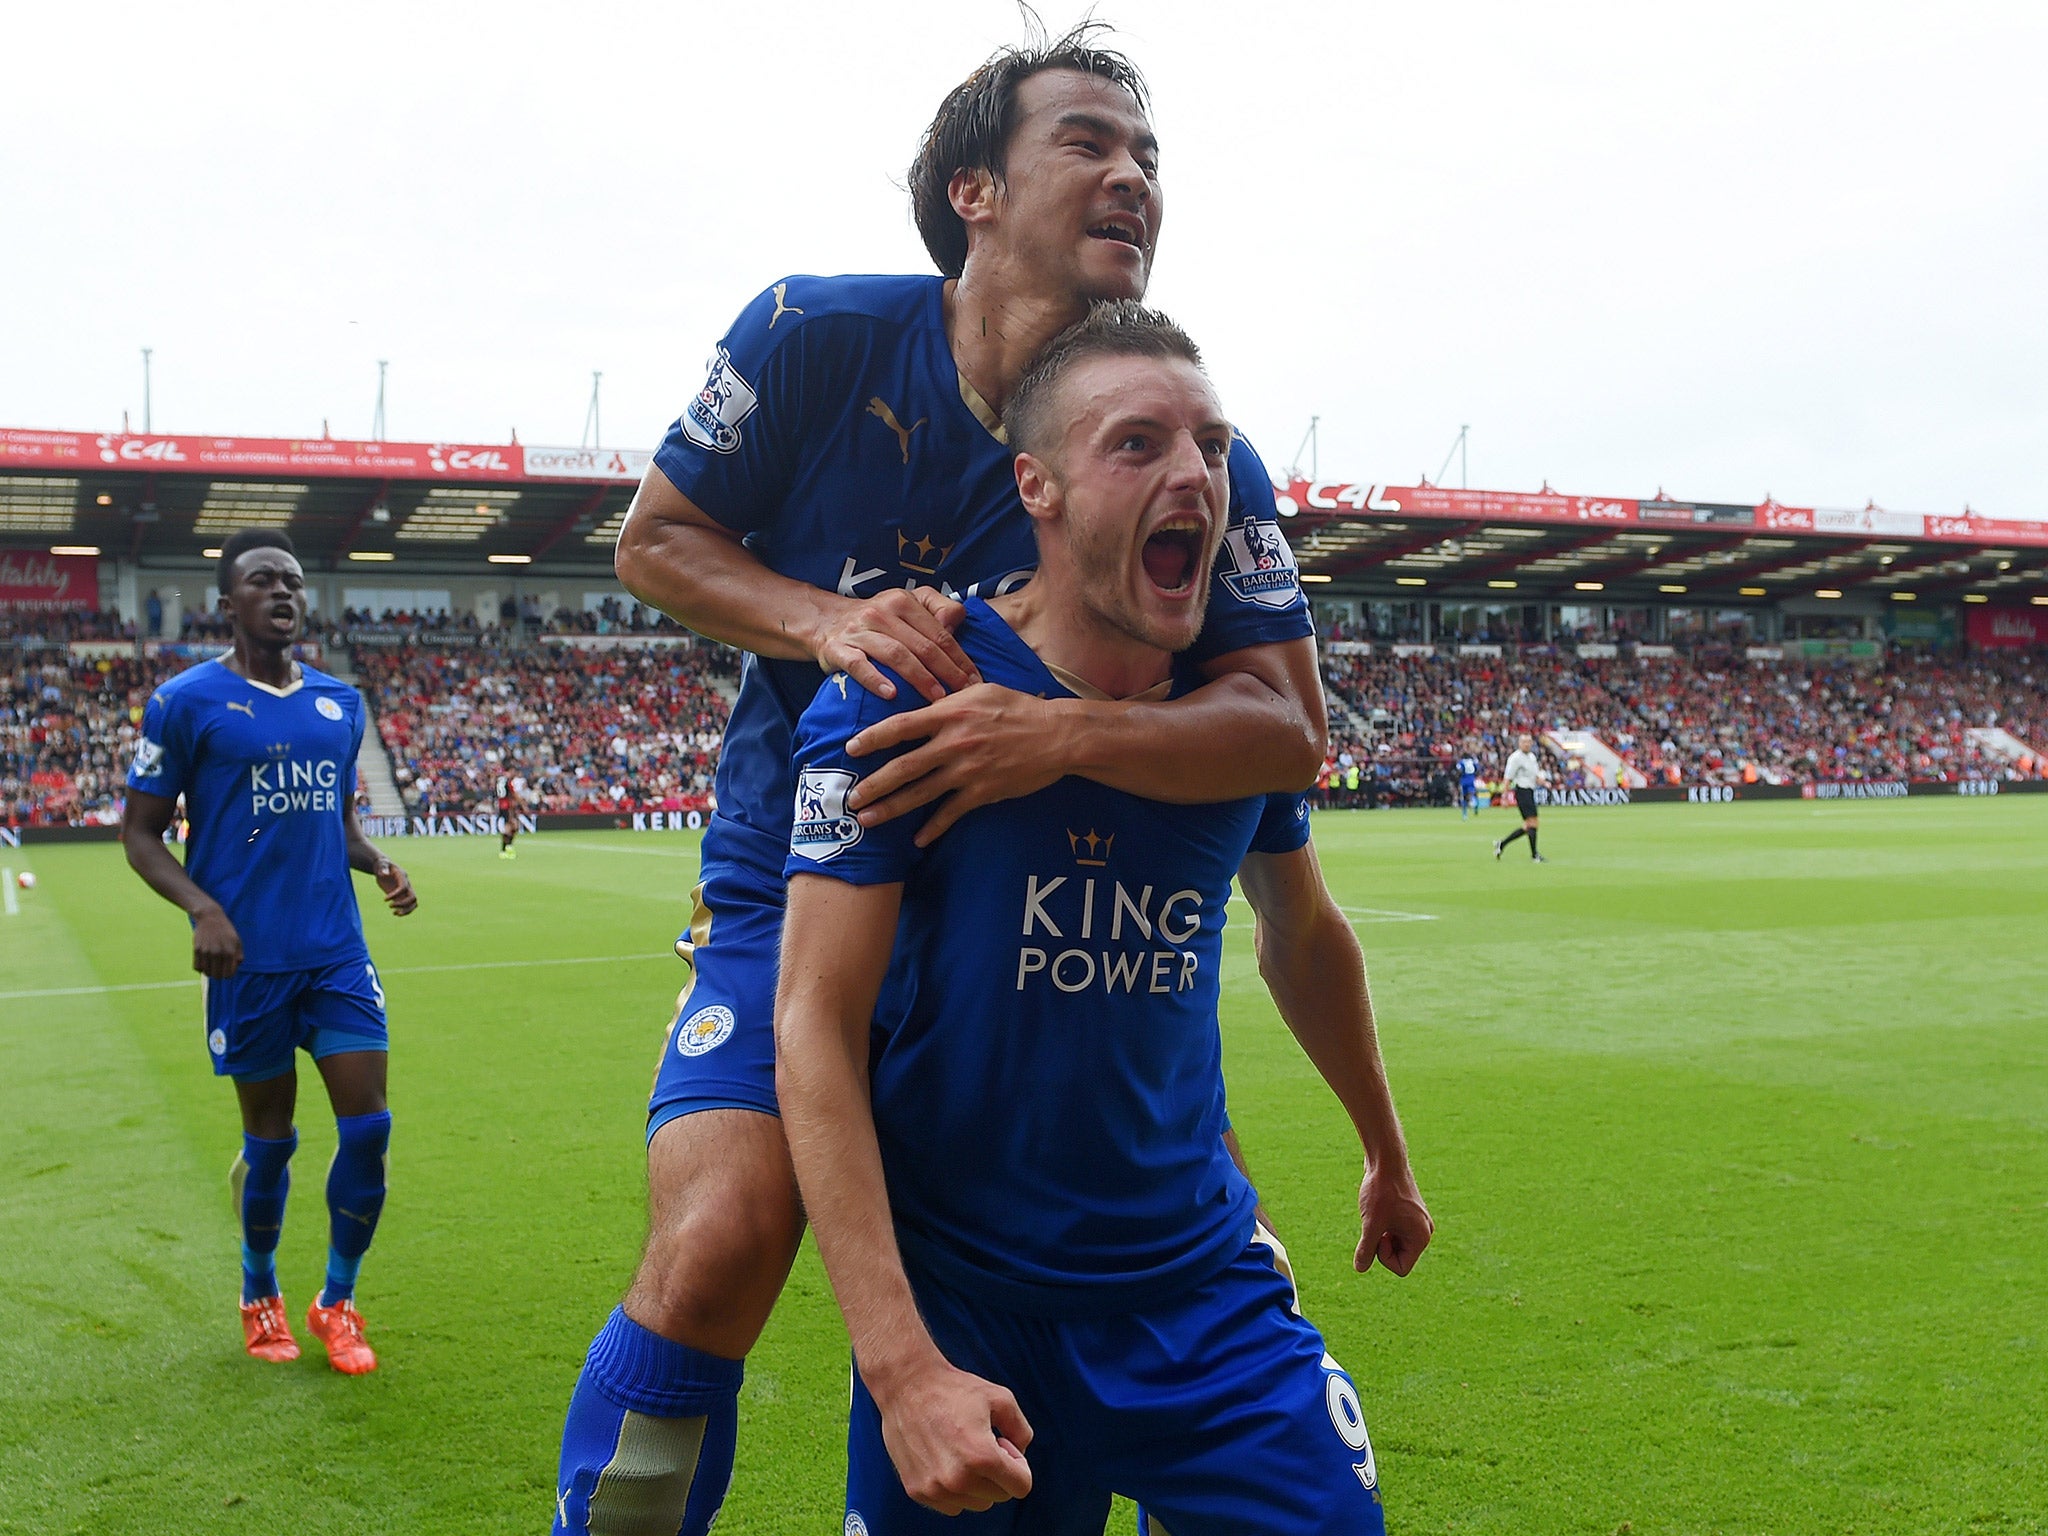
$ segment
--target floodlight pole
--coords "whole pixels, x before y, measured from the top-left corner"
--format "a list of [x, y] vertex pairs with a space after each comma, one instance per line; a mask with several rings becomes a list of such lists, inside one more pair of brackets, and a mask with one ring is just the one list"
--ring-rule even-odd
[[144, 368], [145, 397], [144, 402], [144, 431], [147, 435], [152, 430], [151, 393], [151, 358], [153, 349], [149, 347], [142, 347], [141, 352]]
[[602, 373], [594, 370], [592, 374], [593, 386], [585, 421], [581, 446], [595, 449], [601, 447], [600, 392]]
[[1290, 464], [1291, 475], [1295, 478], [1300, 478], [1299, 463], [1304, 447], [1308, 451], [1311, 461], [1309, 481], [1319, 480], [1318, 449], [1318, 433], [1319, 415], [1312, 415], [1309, 426]]
[[386, 430], [385, 399], [385, 385], [388, 360], [379, 360], [377, 364], [378, 370], [378, 388], [372, 426], [372, 440], [380, 443], [384, 441]]
[[1466, 453], [1469, 430], [1469, 424], [1464, 424], [1450, 448], [1435, 480], [1440, 484], [1443, 480], [1453, 457], [1457, 458], [1461, 468], [1461, 489], [1469, 489], [1468, 467]]

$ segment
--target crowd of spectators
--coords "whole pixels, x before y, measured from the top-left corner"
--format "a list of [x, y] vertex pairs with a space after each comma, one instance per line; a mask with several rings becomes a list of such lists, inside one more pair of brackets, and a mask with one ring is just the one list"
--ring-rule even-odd
[[2000, 728], [2037, 749], [2048, 743], [2048, 660], [2030, 652], [1935, 655], [1895, 649], [1877, 665], [1754, 660], [1724, 647], [1671, 656], [1583, 659], [1568, 650], [1534, 646], [1495, 657], [1375, 654], [1326, 656], [1325, 677], [1332, 700], [1332, 754], [1324, 775], [1326, 799], [1335, 804], [1449, 802], [1446, 765], [1468, 751], [1496, 772], [1521, 731], [1533, 733], [1553, 782], [1570, 788], [1599, 782], [1583, 760], [1558, 756], [1541, 738], [1551, 730], [1590, 730], [1648, 783], [1668, 785], [2006, 778], [2043, 773], [2039, 759], [2008, 760], [1969, 734], [1973, 728]]
[[502, 780], [535, 812], [707, 809], [739, 653], [705, 643], [590, 649], [547, 643], [518, 646], [487, 642], [465, 647], [405, 646], [357, 651], [358, 679], [374, 713], [409, 813], [463, 813], [491, 809]]
[[[2048, 771], [2039, 759], [2004, 757], [1971, 731], [1999, 727], [2036, 751], [2048, 746], [2048, 655], [2040, 651], [1931, 653], [1895, 648], [1875, 664], [1750, 659], [1740, 649], [1702, 647], [1670, 656], [1581, 657], [1568, 648], [1504, 646], [1503, 655], [1394, 654], [1376, 645], [1370, 654], [1325, 654], [1333, 747], [1320, 786], [1331, 805], [1449, 803], [1455, 758], [1470, 752], [1492, 778], [1522, 731], [1590, 730], [1650, 784], [1994, 778]], [[738, 653], [668, 633], [635, 605], [611, 610], [556, 614], [540, 636], [439, 614], [349, 615], [322, 639], [331, 649], [355, 631], [354, 668], [375, 713], [407, 812], [467, 813], [491, 808], [501, 780], [512, 780], [534, 811], [707, 810]], [[0, 620], [0, 819], [12, 824], [118, 820], [124, 773], [150, 688], [189, 661], [72, 654], [65, 642], [134, 638], [113, 613]], [[1600, 782], [1593, 765], [1540, 748], [1554, 783], [1567, 787]], [[184, 638], [217, 639], [212, 616], [191, 615]], [[602, 649], [567, 642], [591, 634], [624, 641]]]
[[99, 612], [81, 611], [15, 613], [0, 609], [0, 643], [54, 646], [74, 641], [101, 640], [132, 641], [136, 639], [136, 628], [132, 621], [124, 621], [117, 610], [110, 609]]
[[116, 823], [124, 800], [124, 779], [150, 690], [165, 677], [183, 668], [183, 661], [144, 662], [133, 658], [79, 658], [64, 652], [0, 645], [0, 820], [9, 825]]

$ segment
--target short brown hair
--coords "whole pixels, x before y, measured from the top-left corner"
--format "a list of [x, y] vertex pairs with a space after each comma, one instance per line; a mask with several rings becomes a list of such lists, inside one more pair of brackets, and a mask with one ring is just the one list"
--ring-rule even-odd
[[1023, 81], [1047, 70], [1066, 69], [1097, 76], [1129, 91], [1142, 111], [1149, 113], [1148, 91], [1137, 67], [1122, 53], [1096, 46], [1098, 36], [1109, 29], [1104, 22], [1084, 21], [1059, 37], [1001, 49], [947, 95], [927, 129], [908, 177], [914, 219], [926, 248], [942, 273], [955, 279], [963, 273], [967, 250], [967, 229], [951, 205], [949, 187], [953, 176], [961, 169], [987, 170], [1000, 186], [1003, 180], [1008, 142], [1016, 126], [1016, 96]]
[[1060, 380], [1077, 365], [1094, 357], [1123, 356], [1185, 361], [1201, 369], [1202, 359], [1194, 341], [1168, 317], [1131, 299], [1096, 302], [1082, 319], [1058, 335], [1034, 359], [1009, 396], [1002, 414], [1007, 441], [1014, 452], [1042, 455], [1055, 431], [1047, 413]]

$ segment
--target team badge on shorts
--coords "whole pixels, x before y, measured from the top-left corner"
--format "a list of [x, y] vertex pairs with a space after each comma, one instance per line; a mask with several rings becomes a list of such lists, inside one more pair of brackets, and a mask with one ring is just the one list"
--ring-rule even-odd
[[862, 1517], [857, 1511], [849, 1510], [845, 1518], [843, 1530], [843, 1536], [869, 1536], [868, 1529]]
[[721, 1044], [731, 1036], [735, 1027], [735, 1017], [730, 1009], [722, 1005], [711, 1005], [699, 1010], [677, 1027], [676, 1034], [676, 1048], [680, 1054], [692, 1057], [702, 1055]]
[[208, 1034], [208, 1045], [211, 1053], [217, 1056], [224, 1055], [226, 1047], [226, 1039], [223, 1029], [215, 1028]]
[[340, 706], [334, 699], [323, 696], [316, 699], [315, 704], [316, 711], [325, 718], [331, 721], [340, 721], [343, 717], [343, 712]]
[[1241, 600], [1276, 609], [1287, 608], [1300, 596], [1296, 561], [1277, 523], [1253, 518], [1226, 532], [1219, 556], [1221, 579], [1232, 594]]
[[861, 841], [863, 829], [857, 818], [847, 813], [846, 798], [860, 777], [848, 769], [812, 768], [803, 770], [797, 784], [791, 840], [791, 852], [823, 864]]

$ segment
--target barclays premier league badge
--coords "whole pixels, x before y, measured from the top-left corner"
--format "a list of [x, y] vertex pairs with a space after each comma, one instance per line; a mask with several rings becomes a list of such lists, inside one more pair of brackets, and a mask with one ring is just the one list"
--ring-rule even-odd
[[741, 440], [739, 426], [759, 402], [753, 387], [739, 374], [725, 348], [720, 346], [713, 360], [706, 383], [685, 409], [680, 420], [686, 438], [702, 447], [724, 455], [737, 451]]
[[1275, 609], [1287, 608], [1297, 599], [1299, 588], [1295, 558], [1277, 524], [1259, 519], [1249, 519], [1225, 533], [1221, 557], [1226, 568], [1220, 573], [1227, 588], [1239, 599]]
[[848, 769], [811, 768], [802, 771], [797, 785], [791, 851], [815, 862], [824, 863], [859, 842], [863, 831], [858, 819], [847, 812], [845, 799], [860, 777]]

